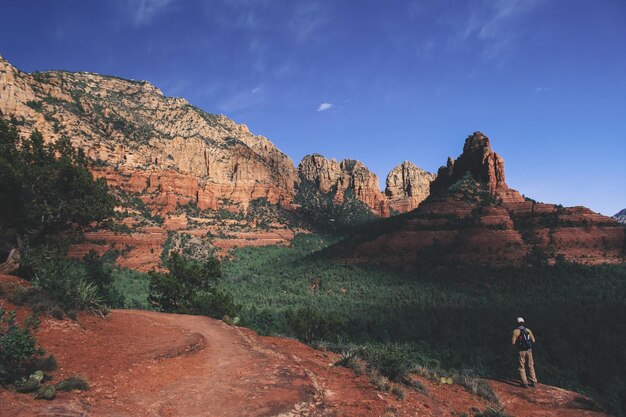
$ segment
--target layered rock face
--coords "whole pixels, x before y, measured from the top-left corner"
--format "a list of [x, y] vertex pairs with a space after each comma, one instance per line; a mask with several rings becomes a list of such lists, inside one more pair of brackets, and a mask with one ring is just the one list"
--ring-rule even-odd
[[431, 193], [435, 193], [444, 190], [465, 176], [469, 174], [477, 181], [481, 183], [486, 184], [491, 192], [501, 189], [507, 189], [508, 187], [505, 182], [504, 165], [503, 159], [496, 153], [492, 151], [489, 138], [480, 132], [475, 132], [467, 138], [464, 145], [463, 152], [456, 160], [449, 158], [446, 165], [439, 168], [436, 180], [431, 183]]
[[237, 124], [224, 116], [209, 114], [192, 106], [185, 99], [165, 97], [155, 86], [143, 81], [132, 81], [89, 73], [75, 73], [56, 71], [28, 74], [22, 73], [0, 57], [0, 111], [7, 117], [22, 123], [22, 134], [29, 134], [34, 127], [41, 131], [46, 139], [53, 141], [64, 135], [70, 138], [74, 145], [84, 149], [88, 155], [100, 163], [97, 172], [116, 185], [134, 192], [153, 189], [164, 190], [157, 198], [169, 202], [162, 208], [171, 212], [178, 203], [196, 202], [200, 208], [218, 208], [223, 200], [239, 203], [244, 210], [251, 200], [260, 197], [287, 205], [293, 196], [294, 184], [297, 180], [294, 164], [265, 137], [253, 135], [245, 125]]
[[[94, 176], [104, 178], [123, 203], [117, 209], [125, 218], [116, 225], [117, 230], [88, 231], [85, 235], [87, 242], [70, 246], [69, 256], [81, 257], [91, 249], [101, 253], [113, 249], [120, 251], [118, 264], [140, 270], [159, 269], [164, 246], [184, 250], [193, 245], [193, 252], [214, 251], [222, 255], [227, 249], [238, 246], [288, 243], [295, 233], [306, 231], [274, 214], [291, 207], [297, 175], [293, 162], [266, 138], [252, 134], [245, 125], [238, 124], [224, 116], [210, 114], [192, 106], [185, 99], [165, 97], [157, 88], [146, 82], [127, 80], [90, 73], [74, 73], [59, 71], [25, 74], [0, 57], [0, 112], [4, 118], [12, 119], [22, 135], [28, 135], [37, 128], [47, 141], [55, 141], [62, 136], [70, 138], [74, 146], [81, 148], [95, 161]], [[251, 220], [243, 214], [260, 201], [268, 206], [269, 214]], [[256, 228], [257, 222], [263, 222], [263, 229]]]
[[622, 210], [613, 216], [617, 221], [623, 224], [626, 224], [626, 209], [624, 209]]
[[397, 212], [402, 213], [410, 211], [417, 207], [423, 200], [427, 198], [430, 192], [430, 184], [437, 176], [418, 167], [409, 161], [405, 161], [394, 168], [387, 176], [385, 192], [391, 210]]
[[347, 261], [383, 263], [395, 265], [414, 265], [424, 263], [474, 263], [498, 266], [516, 266], [540, 262], [554, 262], [560, 259], [572, 262], [590, 264], [625, 262], [626, 228], [612, 218], [603, 216], [583, 207], [565, 208], [559, 205], [538, 203], [521, 195], [505, 184], [503, 159], [491, 150], [488, 138], [476, 132], [466, 140], [463, 152], [456, 161], [450, 159], [447, 167], [442, 167], [431, 187], [432, 194], [415, 210], [404, 217], [379, 223], [374, 231], [366, 230], [337, 245], [332, 252]]
[[333, 159], [328, 159], [318, 154], [306, 155], [298, 166], [299, 181], [311, 183], [323, 194], [332, 193], [335, 202], [340, 205], [347, 196], [348, 191], [355, 198], [369, 206], [376, 215], [383, 216], [388, 216], [388, 207], [385, 199], [379, 188], [378, 177], [359, 161], [346, 159], [339, 162]]
[[387, 175], [385, 193], [380, 191], [378, 177], [359, 161], [347, 159], [338, 162], [318, 154], [305, 156], [298, 167], [300, 181], [312, 184], [323, 194], [332, 193], [335, 201], [339, 204], [349, 195], [364, 203], [378, 216], [387, 217], [393, 212], [400, 213], [408, 212], [418, 206], [429, 194], [429, 186], [435, 175], [420, 168], [410, 162], [406, 161], [396, 167]]

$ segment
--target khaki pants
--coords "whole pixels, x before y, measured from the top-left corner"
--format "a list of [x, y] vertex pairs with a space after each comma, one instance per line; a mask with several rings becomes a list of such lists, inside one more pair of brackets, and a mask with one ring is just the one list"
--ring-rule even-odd
[[519, 351], [519, 368], [518, 368], [520, 376], [522, 383], [527, 384], [528, 382], [527, 380], [525, 367], [528, 366], [530, 377], [530, 381], [536, 384], [537, 380], [534, 367], [534, 362], [533, 357], [532, 350], [528, 350], [526, 351]]

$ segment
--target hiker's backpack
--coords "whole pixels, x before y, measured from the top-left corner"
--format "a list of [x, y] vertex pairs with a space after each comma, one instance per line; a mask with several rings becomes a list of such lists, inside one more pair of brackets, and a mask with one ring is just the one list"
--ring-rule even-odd
[[521, 327], [520, 329], [519, 327], [520, 333], [520, 334], [517, 340], [517, 343], [520, 350], [528, 350], [532, 348], [532, 344], [529, 333], [527, 329], [523, 327]]

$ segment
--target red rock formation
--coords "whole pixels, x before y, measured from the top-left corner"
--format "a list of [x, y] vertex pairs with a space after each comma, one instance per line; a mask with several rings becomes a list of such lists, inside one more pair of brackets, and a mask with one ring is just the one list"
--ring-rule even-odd
[[361, 162], [347, 159], [339, 162], [333, 159], [328, 159], [318, 154], [305, 156], [298, 167], [300, 180], [312, 184], [323, 194], [332, 193], [334, 201], [340, 205], [346, 197], [346, 193], [350, 192], [354, 197], [369, 206], [372, 212], [380, 216], [388, 216], [388, 207], [386, 199], [379, 189], [378, 177], [373, 173]]
[[64, 135], [102, 165], [102, 174], [110, 184], [133, 190], [156, 189], [160, 187], [164, 190], [157, 203], [171, 210], [178, 200], [197, 200], [204, 208], [216, 208], [225, 200], [237, 202], [244, 211], [250, 201], [262, 196], [273, 202], [284, 201], [287, 205], [293, 196], [296, 172], [292, 162], [265, 137], [252, 135], [246, 126], [237, 124], [224, 116], [209, 114], [192, 106], [183, 99], [166, 97], [155, 87], [144, 81], [132, 81], [90, 73], [74, 73], [57, 71], [29, 74], [21, 72], [0, 57], [0, 110], [4, 116], [22, 121], [21, 134], [29, 134], [33, 128], [39, 129], [47, 140], [53, 141]]
[[385, 195], [389, 202], [390, 209], [396, 212], [403, 213], [410, 211], [416, 208], [422, 201], [428, 197], [430, 190], [430, 184], [437, 176], [420, 168], [408, 161], [404, 161], [403, 163], [395, 167], [388, 175], [386, 181]]
[[489, 138], [480, 132], [475, 132], [466, 138], [462, 155], [456, 160], [449, 158], [446, 167], [442, 166], [438, 171], [437, 178], [431, 183], [431, 193], [435, 193], [446, 189], [469, 173], [476, 181], [487, 185], [489, 189], [492, 193], [497, 190], [509, 188], [505, 183], [504, 164], [503, 159], [491, 149]]
[[497, 266], [522, 265], [540, 258], [550, 262], [562, 259], [572, 262], [590, 264], [625, 262], [626, 228], [613, 219], [593, 212], [585, 207], [564, 208], [558, 205], [537, 203], [524, 197], [506, 185], [502, 158], [491, 150], [488, 138], [478, 132], [466, 139], [463, 154], [455, 161], [450, 159], [447, 167], [442, 167], [437, 178], [431, 185], [432, 195], [416, 209], [404, 217], [378, 226], [376, 233], [357, 234], [349, 240], [339, 244], [334, 252], [345, 259], [357, 262], [375, 262], [399, 265], [414, 265], [421, 262], [451, 262], [487, 264]]
[[384, 193], [380, 192], [378, 177], [359, 161], [347, 159], [339, 162], [333, 159], [328, 159], [318, 154], [306, 155], [298, 166], [298, 173], [301, 181], [312, 184], [323, 194], [332, 193], [334, 199], [337, 204], [343, 202], [348, 193], [367, 205], [374, 214], [384, 217], [390, 216], [390, 208], [397, 212], [402, 213], [412, 210], [429, 195], [429, 183], [434, 179], [434, 175], [425, 171], [411, 163], [406, 161], [396, 167], [388, 174]]

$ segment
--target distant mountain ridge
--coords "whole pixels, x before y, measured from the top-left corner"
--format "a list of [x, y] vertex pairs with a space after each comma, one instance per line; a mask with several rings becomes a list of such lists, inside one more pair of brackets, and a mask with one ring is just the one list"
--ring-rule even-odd
[[[305, 157], [298, 170], [289, 158], [264, 136], [252, 134], [246, 125], [236, 123], [225, 116], [207, 113], [181, 98], [167, 97], [151, 83], [86, 72], [49, 71], [25, 74], [0, 57], [0, 116], [13, 121], [22, 135], [28, 135], [37, 128], [48, 142], [54, 142], [64, 135], [95, 161], [94, 175], [105, 179], [118, 195], [121, 205], [118, 209], [123, 215], [116, 228], [122, 231], [101, 230], [85, 233], [88, 243], [70, 247], [71, 255], [81, 256], [91, 249], [101, 253], [112, 248], [121, 251], [119, 262], [132, 268], [148, 270], [159, 266], [162, 247], [193, 251], [215, 250], [222, 254], [234, 247], [288, 243], [296, 233], [305, 232], [311, 226], [298, 217], [297, 191], [310, 160]], [[323, 177], [333, 176], [333, 202], [340, 205], [345, 200], [355, 200], [347, 208], [364, 204], [374, 217], [411, 210], [427, 195], [427, 186], [392, 182], [394, 189], [387, 194], [380, 191], [377, 177], [360, 162], [348, 160], [338, 163], [328, 159], [310, 179], [318, 194], [325, 193]]]
[[583, 207], [565, 208], [559, 205], [538, 203], [509, 188], [505, 181], [504, 160], [492, 150], [489, 138], [480, 132], [475, 132], [466, 139], [462, 154], [456, 160], [449, 158], [446, 166], [440, 168], [436, 180], [431, 183], [431, 194], [418, 208], [404, 215], [384, 220], [362, 230], [332, 248], [329, 253], [346, 261], [359, 263], [370, 262], [401, 266], [416, 265], [424, 263], [468, 263], [501, 266], [521, 266], [526, 264], [551, 263], [561, 260], [587, 264], [626, 262], [626, 229], [613, 218], [603, 216]]
[[613, 218], [614, 218], [619, 222], [623, 224], [626, 224], [626, 209], [624, 209], [614, 215]]
[[[98, 175], [104, 176], [112, 185], [136, 192], [147, 190], [158, 191], [159, 195], [152, 202], [165, 212], [172, 211], [179, 204], [196, 203], [200, 209], [215, 209], [233, 204], [245, 211], [252, 200], [260, 198], [289, 207], [300, 179], [292, 161], [264, 136], [251, 134], [246, 125], [238, 124], [222, 115], [209, 114], [189, 104], [185, 99], [167, 97], [150, 83], [84, 72], [50, 71], [29, 74], [19, 71], [0, 56], [0, 112], [22, 124], [20, 129], [24, 135], [36, 128], [49, 140], [54, 141], [63, 135], [68, 136], [76, 146], [83, 148], [89, 156], [99, 162]], [[379, 191], [378, 178], [358, 161], [359, 173], [369, 178], [367, 184], [360, 184], [358, 179], [347, 181], [344, 187], [354, 188], [356, 198], [368, 205], [375, 214], [384, 216], [389, 214], [385, 195]], [[400, 212], [411, 210], [422, 196], [409, 203], [397, 204], [393, 210]], [[396, 191], [393, 195], [395, 200], [404, 198]]]

